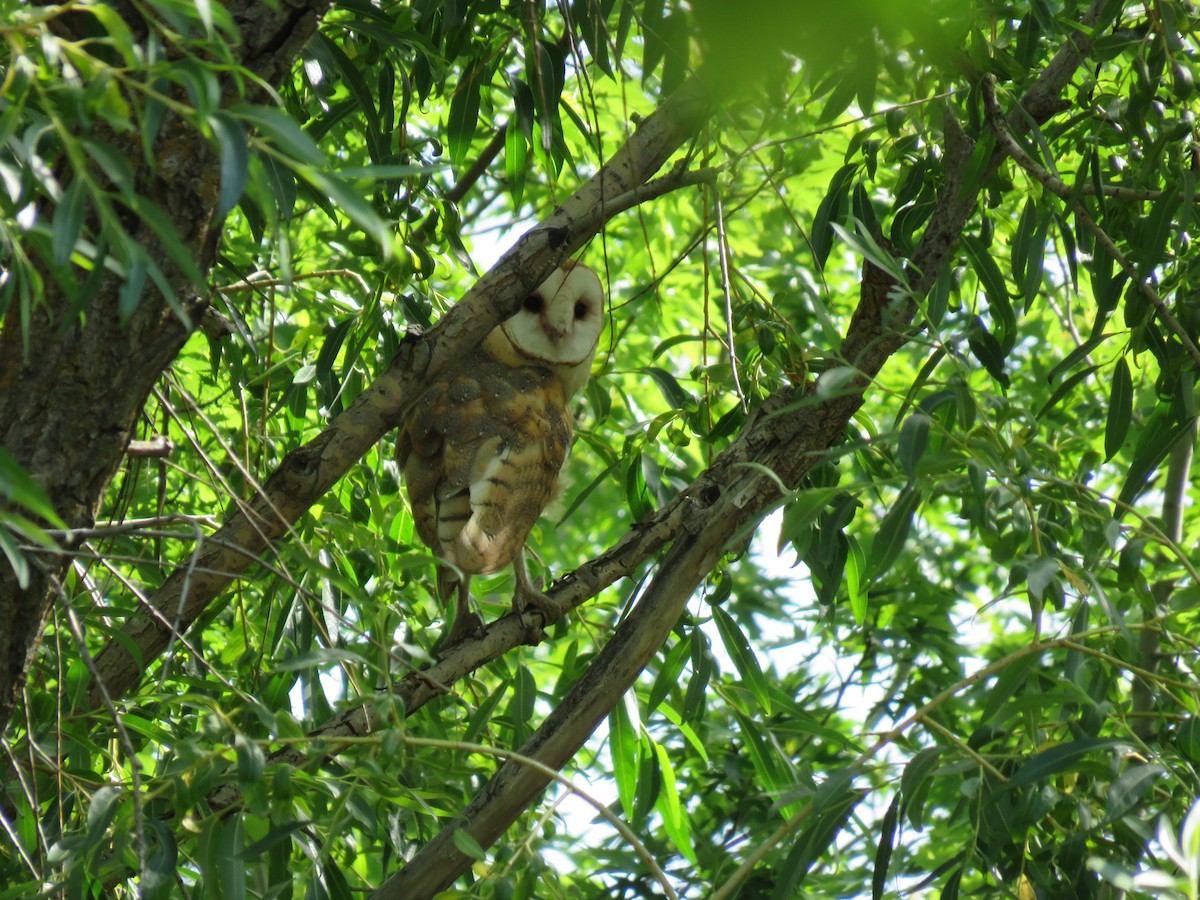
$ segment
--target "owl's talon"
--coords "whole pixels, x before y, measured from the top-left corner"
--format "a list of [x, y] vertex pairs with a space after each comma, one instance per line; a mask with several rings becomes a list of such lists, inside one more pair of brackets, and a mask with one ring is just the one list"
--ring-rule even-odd
[[531, 607], [542, 614], [544, 624], [548, 625], [562, 617], [567, 612], [567, 604], [552, 598], [542, 591], [543, 577], [532, 579], [529, 574], [523, 547], [514, 560], [514, 572], [516, 587], [513, 603], [514, 611], [520, 614]]
[[541, 613], [546, 624], [556, 621], [566, 613], [566, 605], [560, 601], [553, 599], [543, 592], [536, 590], [529, 592], [519, 592], [514, 599], [514, 610], [520, 613], [531, 608]]
[[[529, 644], [536, 645], [542, 642], [546, 637], [544, 628], [562, 617], [566, 611], [566, 605], [551, 598], [539, 590], [517, 590], [513, 600], [513, 610], [527, 633], [526, 639]], [[541, 624], [535, 620], [527, 620], [524, 614], [531, 609], [540, 614]]]
[[[481, 616], [471, 609], [471, 600], [469, 588], [470, 576], [466, 574], [457, 583], [457, 595], [453, 622], [448, 629], [442, 642], [443, 647], [453, 646], [468, 637], [481, 634], [484, 626]], [[448, 593], [451, 582], [439, 585], [439, 590]]]

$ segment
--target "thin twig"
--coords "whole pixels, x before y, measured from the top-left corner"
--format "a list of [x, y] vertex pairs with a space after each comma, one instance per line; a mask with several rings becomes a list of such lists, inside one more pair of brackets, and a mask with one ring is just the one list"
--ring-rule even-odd
[[999, 145], [1033, 178], [1065, 202], [1083, 224], [1095, 237], [1097, 241], [1125, 272], [1179, 340], [1196, 365], [1200, 367], [1200, 349], [1166, 304], [1146, 279], [1142, 278], [1133, 264], [1074, 196], [1073, 189], [1043, 167], [1018, 143], [1009, 131], [1007, 119], [999, 107], [994, 76], [988, 74], [982, 84], [988, 123]]
[[361, 274], [349, 269], [329, 269], [291, 275], [285, 279], [276, 278], [261, 270], [253, 273], [227, 285], [218, 286], [214, 289], [222, 295], [249, 290], [258, 290], [271, 287], [286, 286], [302, 281], [317, 278], [344, 277], [356, 281], [364, 292], [369, 294], [371, 290]]
[[749, 408], [740, 383], [735, 342], [729, 261], [729, 249], [725, 225], [723, 200], [719, 191], [715, 191], [715, 206], [718, 250], [726, 329], [733, 387], [744, 414], [749, 412]]
[[131, 738], [116, 708], [113, 700], [99, 676], [93, 657], [88, 650], [83, 629], [74, 609], [67, 599], [65, 588], [57, 578], [52, 578], [53, 584], [81, 659], [90, 672], [99, 689], [103, 704], [111, 715], [120, 742], [128, 755], [138, 868], [143, 885], [148, 873], [147, 844], [141, 794], [141, 763]]

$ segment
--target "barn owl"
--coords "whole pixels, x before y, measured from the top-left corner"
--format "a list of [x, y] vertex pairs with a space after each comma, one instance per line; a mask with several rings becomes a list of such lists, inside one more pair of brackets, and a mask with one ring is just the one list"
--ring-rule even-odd
[[519, 610], [533, 604], [550, 619], [561, 615], [561, 609], [531, 583], [524, 559], [524, 542], [537, 519], [552, 498], [572, 437], [572, 418], [567, 403], [587, 382], [603, 324], [604, 293], [598, 276], [584, 265], [568, 260], [524, 300], [521, 310], [489, 333], [478, 349], [464, 359], [459, 367], [436, 381], [409, 414], [400, 431], [398, 453], [418, 534], [443, 561], [438, 570], [438, 593], [444, 602], [456, 592], [455, 615], [447, 640], [452, 644], [481, 625], [468, 608], [470, 575], [492, 573], [513, 562], [517, 590], [513, 605]]

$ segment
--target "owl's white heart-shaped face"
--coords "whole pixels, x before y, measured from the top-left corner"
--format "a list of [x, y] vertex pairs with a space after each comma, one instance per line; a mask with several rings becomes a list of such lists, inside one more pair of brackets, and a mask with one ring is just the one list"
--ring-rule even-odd
[[500, 326], [517, 353], [528, 359], [551, 367], [562, 377], [567, 396], [571, 396], [586, 383], [604, 324], [604, 297], [602, 285], [596, 273], [584, 265], [570, 261], [558, 269], [524, 300], [522, 308]]

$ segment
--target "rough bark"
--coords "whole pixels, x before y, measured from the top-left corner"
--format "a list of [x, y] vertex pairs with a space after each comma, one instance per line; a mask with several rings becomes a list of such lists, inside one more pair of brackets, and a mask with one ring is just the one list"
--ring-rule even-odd
[[[71, 315], [73, 301], [53, 278], [47, 276], [40, 305], [27, 325], [13, 304], [0, 327], [0, 443], [40, 485], [68, 527], [89, 527], [106, 488], [120, 464], [137, 418], [154, 384], [186, 341], [207, 302], [164, 250], [150, 229], [131, 223], [132, 232], [164, 274], [185, 315], [175, 313], [149, 279], [138, 309], [122, 323], [118, 311], [122, 280], [110, 274], [101, 278], [84, 317]], [[166, 115], [154, 146], [153, 166], [146, 164], [138, 135], [104, 136], [137, 173], [138, 191], [160, 205], [205, 273], [214, 259], [221, 223], [213, 220], [220, 185], [215, 155], [203, 135], [174, 114]], [[24, 588], [8, 566], [0, 566], [0, 620], [9, 626], [0, 630], [0, 731], [7, 723], [68, 562], [65, 556], [41, 561]], [[244, 36], [236, 51], [243, 66], [271, 84], [289, 72], [296, 55], [315, 31], [329, 1], [268, 3], [237, 1], [225, 4]], [[145, 34], [145, 26], [132, 6], [117, 5], [135, 35]], [[227, 98], [235, 96], [232, 74], [224, 87]], [[70, 28], [70, 17], [62, 17], [62, 27]]]

